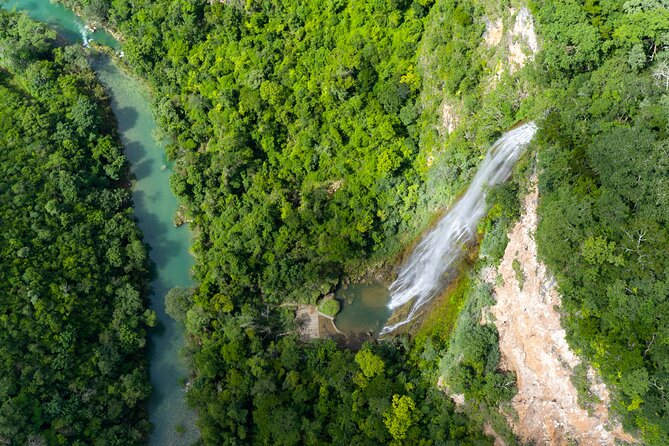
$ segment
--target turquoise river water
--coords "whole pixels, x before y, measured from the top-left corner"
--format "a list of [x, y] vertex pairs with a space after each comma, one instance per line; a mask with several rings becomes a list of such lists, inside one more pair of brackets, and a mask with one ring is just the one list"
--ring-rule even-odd
[[[135, 215], [144, 234], [144, 240], [150, 247], [150, 257], [155, 266], [152, 284], [151, 306], [157, 313], [160, 324], [150, 335], [150, 371], [153, 391], [149, 404], [149, 416], [154, 428], [148, 444], [159, 446], [188, 446], [197, 440], [198, 434], [195, 424], [195, 412], [186, 406], [183, 383], [187, 372], [179, 359], [179, 352], [184, 342], [182, 328], [165, 313], [164, 296], [174, 286], [188, 286], [193, 283], [189, 275], [193, 260], [189, 252], [190, 234], [186, 227], [175, 228], [173, 223], [177, 202], [169, 187], [170, 166], [165, 158], [164, 150], [152, 137], [156, 125], [151, 110], [147, 91], [139, 81], [123, 73], [108, 58], [100, 58], [93, 64], [98, 76], [111, 95], [113, 108], [134, 178], [132, 190], [135, 208]], [[70, 10], [46, 0], [10, 0], [3, 7], [9, 9], [25, 10], [34, 19], [47, 23], [58, 31], [61, 37], [71, 43], [81, 44], [90, 39], [118, 50], [121, 45], [105, 31], [86, 32], [82, 22]]]

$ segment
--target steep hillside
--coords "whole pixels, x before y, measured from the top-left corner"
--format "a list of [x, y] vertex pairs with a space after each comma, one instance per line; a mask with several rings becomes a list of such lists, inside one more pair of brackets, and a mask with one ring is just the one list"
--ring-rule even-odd
[[[567, 343], [560, 319], [561, 299], [555, 288], [555, 281], [546, 271], [546, 267], [537, 259], [537, 248], [534, 238], [537, 226], [538, 187], [533, 177], [529, 193], [525, 198], [522, 215], [509, 234], [509, 241], [495, 277], [491, 276], [496, 303], [490, 310], [499, 333], [502, 368], [516, 373], [518, 391], [510, 403], [517, 416], [510, 416], [509, 420], [521, 441], [537, 444], [566, 445], [575, 442], [580, 445], [613, 445], [616, 438], [634, 442], [633, 438], [623, 433], [621, 428], [610, 421], [608, 406], [610, 402], [608, 391], [591, 368], [583, 377], [577, 374], [582, 370], [587, 370], [587, 366], [576, 356]], [[582, 401], [574, 384], [573, 379], [583, 379], [579, 384], [591, 399], [587, 409], [580, 406]]]
[[[537, 138], [539, 186], [538, 228], [536, 234], [538, 257], [555, 277], [562, 300], [559, 325], [564, 328], [569, 349], [590, 364], [609, 388], [611, 416], [621, 419], [624, 429], [645, 444], [664, 445], [669, 440], [668, 401], [664, 383], [669, 375], [668, 312], [666, 278], [669, 265], [667, 228], [667, 148], [669, 104], [667, 85], [669, 52], [669, 11], [665, 1], [592, 3], [540, 1], [530, 4], [540, 48], [529, 73], [537, 104], [547, 111]], [[496, 408], [510, 416], [514, 408], [503, 400], [488, 398], [480, 389], [505, 389], [513, 379], [504, 382], [494, 371], [498, 366], [497, 333], [476, 325], [482, 309], [492, 302], [492, 289], [473, 278], [448, 354], [442, 360], [443, 383], [453, 392], [463, 393], [470, 409], [476, 407], [501, 430]], [[540, 423], [541, 406], [527, 400], [528, 363], [542, 364], [546, 347], [558, 340], [551, 338], [530, 346], [515, 362], [521, 392], [515, 401], [525, 401], [525, 406], [517, 406], [519, 415]], [[503, 226], [490, 219], [485, 225], [478, 267], [495, 261], [506, 238], [495, 234]], [[502, 46], [506, 21], [489, 17], [484, 42], [489, 47]], [[582, 402], [588, 403], [587, 376], [594, 376], [584, 365], [574, 368]], [[505, 266], [521, 279], [523, 270], [534, 271], [530, 261], [507, 259]], [[556, 376], [569, 374], [575, 360], [559, 342], [566, 359], [555, 371]], [[578, 426], [565, 421], [559, 438], [578, 437]], [[566, 387], [557, 393], [567, 397], [563, 410], [579, 411]], [[518, 298], [517, 292], [508, 288], [506, 298]], [[536, 432], [545, 433], [548, 425], [538, 425]], [[508, 320], [512, 314], [498, 313], [500, 319]], [[466, 348], [476, 342], [476, 354]], [[517, 310], [517, 306], [505, 305], [506, 310]], [[517, 336], [525, 329], [516, 325]], [[538, 442], [549, 440], [535, 435]]]
[[669, 57], [669, 10], [665, 1], [627, 2], [592, 4], [537, 2], [538, 31], [545, 39], [546, 51], [540, 55], [543, 85], [555, 98], [554, 104], [538, 135], [539, 148], [539, 223], [536, 237], [539, 254], [557, 280], [563, 306], [562, 322], [572, 349], [589, 360], [600, 373], [611, 392], [612, 409], [622, 418], [624, 427], [648, 445], [669, 445], [669, 398], [665, 384], [669, 379], [669, 281], [669, 233], [669, 181], [669, 91], [664, 81]]

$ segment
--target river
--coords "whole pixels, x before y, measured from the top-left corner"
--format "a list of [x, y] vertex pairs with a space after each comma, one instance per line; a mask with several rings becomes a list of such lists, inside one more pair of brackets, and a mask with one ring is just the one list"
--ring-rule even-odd
[[[99, 57], [93, 65], [99, 79], [111, 94], [112, 108], [118, 121], [119, 129], [134, 179], [132, 189], [135, 215], [144, 236], [144, 242], [150, 246], [150, 257], [154, 265], [151, 287], [151, 308], [158, 314], [159, 327], [151, 332], [149, 342], [149, 358], [151, 381], [153, 390], [149, 403], [149, 416], [154, 428], [148, 444], [159, 446], [175, 446], [190, 445], [198, 439], [198, 433], [195, 424], [195, 412], [186, 405], [183, 383], [187, 372], [179, 359], [179, 352], [184, 343], [183, 329], [165, 313], [164, 296], [174, 286], [188, 286], [193, 284], [189, 274], [194, 260], [189, 252], [191, 238], [187, 227], [174, 228], [173, 220], [178, 204], [169, 187], [170, 165], [166, 160], [164, 149], [152, 137], [155, 125], [146, 88], [137, 80], [125, 74], [106, 57]], [[105, 31], [86, 32], [81, 20], [68, 9], [45, 0], [10, 0], [3, 8], [25, 10], [32, 18], [46, 23], [58, 30], [60, 36], [69, 42], [80, 44], [90, 39], [118, 50], [121, 44]]]

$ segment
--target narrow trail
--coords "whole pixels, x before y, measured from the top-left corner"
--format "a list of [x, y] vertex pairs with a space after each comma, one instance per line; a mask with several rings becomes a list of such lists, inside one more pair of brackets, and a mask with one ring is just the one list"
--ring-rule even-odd
[[[502, 278], [502, 285], [495, 285], [496, 305], [491, 308], [499, 334], [499, 342], [502, 355], [502, 368], [516, 372], [518, 392], [511, 402], [518, 415], [517, 420], [508, 419], [516, 433], [523, 442], [533, 442], [538, 445], [567, 445], [576, 443], [581, 446], [596, 445], [614, 445], [616, 439], [634, 443], [633, 438], [622, 431], [621, 427], [610, 423], [608, 409], [609, 395], [605, 385], [599, 382], [593, 369], [589, 373], [592, 392], [601, 400], [590, 414], [579, 406], [577, 391], [571, 380], [573, 370], [580, 362], [579, 358], [572, 352], [565, 338], [565, 333], [560, 324], [560, 315], [556, 309], [561, 302], [554, 280], [547, 274], [545, 266], [537, 259], [537, 248], [533, 237], [537, 227], [537, 210], [538, 192], [536, 178], [532, 178], [531, 192], [526, 196], [524, 213], [509, 235], [509, 242], [498, 271]], [[519, 281], [518, 262], [514, 271], [514, 260], [518, 261], [524, 277], [522, 290]]]

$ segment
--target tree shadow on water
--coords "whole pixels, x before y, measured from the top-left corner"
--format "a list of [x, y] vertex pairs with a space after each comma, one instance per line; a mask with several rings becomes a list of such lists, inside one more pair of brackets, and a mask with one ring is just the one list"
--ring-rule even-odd
[[131, 130], [136, 126], [139, 116], [137, 111], [131, 107], [113, 107], [114, 111], [121, 133], [125, 133], [126, 131]]
[[135, 207], [135, 214], [139, 221], [139, 225], [143, 234], [144, 242], [150, 245], [149, 256], [160, 267], [169, 258], [170, 244], [166, 236], [171, 229], [169, 221], [161, 218], [158, 214], [151, 211], [153, 202], [157, 201], [157, 197], [151, 197], [145, 191], [135, 190], [133, 193], [133, 199]]
[[147, 159], [147, 160], [132, 163], [133, 165], [132, 172], [133, 170], [133, 176], [135, 180], [141, 180], [151, 176], [153, 173], [153, 168], [154, 168], [152, 160]]
[[150, 211], [156, 208], [155, 202], [157, 197], [140, 190], [134, 190], [133, 195], [136, 216], [143, 234], [143, 241], [147, 245], [151, 275], [150, 292], [151, 307], [156, 313], [158, 317], [158, 325], [151, 329], [147, 347], [149, 357], [151, 362], [153, 389], [151, 397], [151, 404], [155, 407], [160, 406], [167, 397], [165, 389], [178, 388], [178, 381], [183, 378], [183, 372], [175, 362], [163, 359], [165, 355], [171, 356], [176, 329], [171, 325], [177, 323], [166, 314], [164, 299], [167, 293], [173, 286], [171, 277], [159, 274], [171, 256], [173, 247], [166, 235], [173, 229], [167, 221], [155, 212]]
[[125, 154], [129, 161], [134, 165], [147, 157], [148, 153], [146, 149], [140, 142], [136, 141], [132, 141], [124, 139], [122, 142]]

